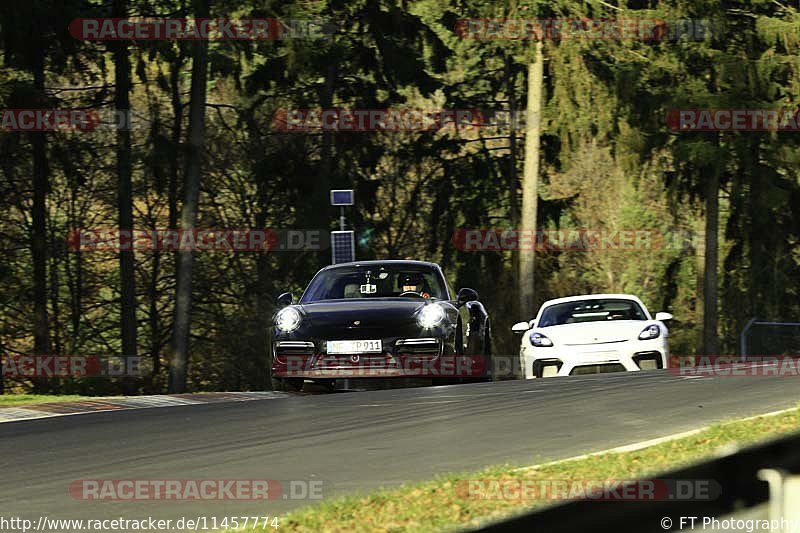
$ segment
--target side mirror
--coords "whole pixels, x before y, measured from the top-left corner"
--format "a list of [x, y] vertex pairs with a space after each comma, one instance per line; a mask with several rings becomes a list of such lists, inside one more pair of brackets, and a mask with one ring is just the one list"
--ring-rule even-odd
[[511, 329], [513, 333], [523, 333], [529, 329], [530, 329], [529, 322], [519, 322], [515, 324], [514, 324]]
[[278, 304], [282, 306], [287, 306], [292, 304], [293, 302], [293, 296], [291, 292], [285, 292], [280, 295], [277, 299]]
[[665, 312], [657, 312], [655, 316], [655, 320], [660, 321], [665, 321], [673, 319], [673, 315], [669, 313]]
[[458, 291], [457, 298], [457, 303], [460, 305], [466, 304], [465, 303], [478, 300], [478, 294], [475, 290], [468, 288], [462, 288]]

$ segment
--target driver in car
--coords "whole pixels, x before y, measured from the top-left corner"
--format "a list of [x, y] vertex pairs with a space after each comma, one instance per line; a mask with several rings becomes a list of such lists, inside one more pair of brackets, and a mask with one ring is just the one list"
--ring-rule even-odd
[[430, 294], [426, 291], [424, 286], [425, 284], [422, 274], [416, 273], [407, 273], [400, 276], [400, 284], [402, 289], [402, 293], [413, 292], [417, 293], [422, 297], [428, 299], [430, 298]]

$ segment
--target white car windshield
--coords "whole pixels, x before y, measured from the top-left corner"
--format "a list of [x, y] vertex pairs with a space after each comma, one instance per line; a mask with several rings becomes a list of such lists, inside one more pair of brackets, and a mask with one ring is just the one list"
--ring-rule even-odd
[[618, 320], [647, 320], [645, 313], [636, 301], [624, 299], [591, 299], [587, 300], [578, 300], [551, 305], [544, 310], [537, 326], [542, 327], [576, 323]]

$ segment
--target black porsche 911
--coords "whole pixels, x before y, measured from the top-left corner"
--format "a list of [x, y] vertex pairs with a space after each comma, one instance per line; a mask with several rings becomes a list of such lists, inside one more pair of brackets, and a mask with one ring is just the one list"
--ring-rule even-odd
[[475, 290], [463, 287], [454, 296], [438, 264], [418, 261], [387, 260], [346, 263], [325, 267], [316, 274], [297, 303], [289, 292], [282, 294], [278, 300], [282, 308], [275, 314], [272, 341], [272, 383], [275, 390], [300, 390], [305, 380], [312, 380], [333, 389], [336, 379], [387, 378], [430, 378], [437, 382], [480, 380], [487, 378], [491, 344], [489, 317]]

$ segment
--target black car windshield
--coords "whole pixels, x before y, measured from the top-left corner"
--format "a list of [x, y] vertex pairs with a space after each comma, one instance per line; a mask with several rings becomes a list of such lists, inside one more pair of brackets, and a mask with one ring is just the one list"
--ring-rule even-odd
[[419, 296], [433, 300], [447, 299], [447, 293], [440, 275], [435, 269], [429, 267], [409, 265], [366, 265], [362, 266], [340, 267], [322, 271], [313, 279], [301, 298], [300, 303], [305, 303], [323, 300], [332, 300], [356, 298], [378, 298], [411, 297]]
[[640, 305], [636, 301], [625, 299], [587, 299], [555, 304], [547, 307], [543, 312], [537, 327], [544, 327], [574, 323], [619, 320], [647, 320], [646, 316]]

